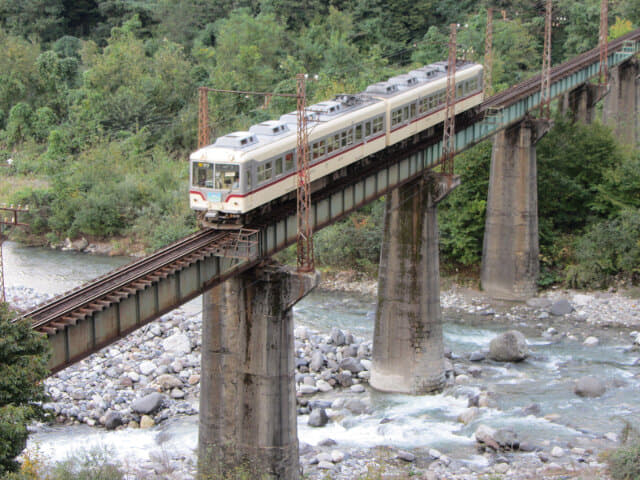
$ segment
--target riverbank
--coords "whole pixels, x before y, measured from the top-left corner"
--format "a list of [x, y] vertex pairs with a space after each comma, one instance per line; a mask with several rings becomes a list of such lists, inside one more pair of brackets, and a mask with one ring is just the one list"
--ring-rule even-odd
[[[608, 425], [607, 431], [598, 431], [576, 425], [561, 412], [545, 411], [533, 400], [519, 407], [531, 410], [526, 415], [534, 425], [542, 422], [546, 428], [572, 429], [574, 435], [528, 441], [526, 428], [512, 432], [525, 443], [521, 451], [480, 451], [474, 435], [485, 418], [491, 420], [514, 413], [499, 406], [509, 395], [496, 385], [509, 382], [546, 360], [537, 353], [523, 365], [489, 361], [484, 350], [467, 352], [447, 350], [447, 388], [443, 394], [426, 398], [448, 410], [446, 427], [463, 440], [459, 455], [420, 445], [408, 448], [385, 441], [385, 429], [401, 429], [407, 418], [380, 418], [373, 431], [379, 433], [380, 444], [358, 448], [340, 439], [346, 424], [375, 421], [374, 412], [380, 400], [367, 384], [372, 340], [338, 329], [323, 332], [301, 325], [296, 328], [296, 383], [298, 394], [299, 429], [302, 437], [314, 440], [300, 445], [301, 463], [310, 478], [358, 478], [371, 470], [402, 475], [421, 472], [428, 478], [481, 479], [483, 475], [498, 474], [505, 478], [552, 478], [586, 470], [601, 472], [599, 453], [616, 446], [617, 434], [622, 425]], [[73, 428], [74, 423], [132, 433], [146, 429], [159, 435], [174, 418], [197, 418], [199, 387], [200, 315], [177, 310], [50, 379], [46, 383], [53, 401], [47, 406], [61, 423]], [[476, 325], [500, 325], [500, 329], [523, 329], [529, 339], [537, 337], [568, 348], [614, 343], [623, 345], [622, 362], [636, 367], [626, 366], [632, 382], [637, 382], [637, 352], [633, 345], [640, 322], [639, 301], [619, 293], [551, 290], [524, 304], [491, 301], [480, 291], [453, 286], [442, 293], [441, 300], [445, 317]], [[163, 448], [162, 465], [151, 457], [136, 464], [134, 470], [151, 474], [171, 467], [173, 478], [187, 478], [195, 473], [193, 457], [184, 451]], [[373, 303], [376, 282], [359, 280], [354, 274], [344, 273], [325, 279], [320, 288], [334, 293], [348, 291]], [[44, 299], [29, 289], [9, 289], [9, 299], [23, 301], [22, 309]], [[328, 423], [321, 427], [308, 426], [313, 412], [323, 409]], [[603, 378], [610, 395], [620, 391], [624, 378]], [[568, 309], [564, 314], [553, 309], [558, 303]], [[353, 302], [348, 295], [342, 300], [348, 309]], [[422, 397], [409, 397], [408, 404]]]

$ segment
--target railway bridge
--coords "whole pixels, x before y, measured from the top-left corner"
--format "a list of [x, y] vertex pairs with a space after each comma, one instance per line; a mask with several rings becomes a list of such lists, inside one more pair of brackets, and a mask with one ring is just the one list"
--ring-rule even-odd
[[[33, 309], [25, 315], [33, 319], [33, 328], [47, 335], [53, 352], [49, 365], [52, 373], [68, 366], [199, 295], [203, 295], [202, 363], [199, 447], [200, 459], [218, 463], [248, 457], [278, 478], [299, 478], [291, 307], [318, 283], [318, 274], [299, 274], [269, 262], [269, 257], [297, 240], [296, 202], [280, 206], [267, 217], [239, 232], [201, 231]], [[439, 293], [437, 203], [450, 187], [433, 172], [442, 154], [442, 125], [416, 136], [411, 142], [386, 150], [349, 168], [349, 174], [313, 195], [312, 202], [313, 230], [321, 229], [385, 194], [387, 205], [380, 272], [371, 385], [380, 390], [423, 393], [441, 388], [444, 377], [441, 316]], [[485, 100], [479, 109], [458, 115], [455, 142], [457, 153], [493, 136], [493, 150], [481, 276], [483, 288], [495, 297], [516, 299], [534, 295], [538, 271], [537, 189], [535, 145], [549, 125], [531, 114], [540, 105], [541, 79], [539, 75]], [[595, 49], [551, 69], [551, 96], [579, 119], [590, 121], [595, 103], [604, 96], [603, 118], [611, 122], [621, 139], [631, 144], [638, 141], [638, 46], [640, 29], [609, 43], [607, 62], [612, 73], [609, 94], [589, 81], [599, 74], [599, 51]]]

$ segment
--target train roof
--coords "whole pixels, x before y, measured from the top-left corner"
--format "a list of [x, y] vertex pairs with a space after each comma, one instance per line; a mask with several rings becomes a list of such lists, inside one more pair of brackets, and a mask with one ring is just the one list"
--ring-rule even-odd
[[[348, 113], [380, 101], [380, 97], [389, 98], [411, 89], [446, 76], [448, 66], [447, 62], [442, 61], [421, 67], [404, 74], [394, 76], [385, 81], [372, 84], [367, 87], [364, 92], [353, 94], [339, 94], [332, 100], [325, 101], [309, 106], [306, 110], [307, 124], [311, 126], [332, 120]], [[250, 127], [248, 131], [233, 132], [216, 139], [215, 143], [201, 149], [193, 155], [194, 159], [202, 158], [208, 155], [203, 151], [212, 148], [229, 150], [229, 155], [233, 155], [233, 151], [248, 151], [279, 140], [293, 134], [297, 127], [297, 112], [293, 111], [283, 115], [277, 120], [269, 120]], [[456, 66], [456, 72], [478, 64], [466, 61], [457, 61]]]

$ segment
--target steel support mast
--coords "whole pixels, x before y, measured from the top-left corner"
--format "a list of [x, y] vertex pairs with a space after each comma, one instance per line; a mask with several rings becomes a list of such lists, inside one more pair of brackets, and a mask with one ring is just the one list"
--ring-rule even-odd
[[543, 118], [550, 118], [550, 82], [551, 60], [551, 43], [552, 21], [552, 0], [546, 0], [545, 19], [544, 44], [541, 78], [540, 111]]
[[310, 221], [311, 201], [307, 122], [306, 109], [306, 75], [298, 74], [296, 78], [297, 82], [297, 159], [298, 163], [297, 178], [297, 260], [298, 270], [302, 272], [309, 272], [314, 270], [314, 257], [311, 220]]
[[455, 140], [455, 115], [456, 87], [455, 83], [456, 65], [457, 53], [456, 55], [457, 43], [456, 35], [457, 33], [457, 24], [450, 24], [449, 51], [447, 73], [446, 106], [443, 137], [443, 148], [442, 173], [450, 177], [453, 176], [454, 170]]
[[484, 83], [483, 87], [485, 99], [492, 94], [492, 81], [493, 59], [493, 10], [490, 6], [487, 11], [487, 20], [485, 36], [484, 66]]
[[599, 64], [599, 84], [602, 86], [608, 86], [608, 5], [608, 0], [601, 0], [600, 24], [599, 33], [599, 47], [600, 51]]

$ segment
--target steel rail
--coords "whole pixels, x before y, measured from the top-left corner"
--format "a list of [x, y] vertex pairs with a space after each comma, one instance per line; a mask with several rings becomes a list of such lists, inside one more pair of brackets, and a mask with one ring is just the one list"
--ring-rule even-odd
[[[541, 78], [541, 74], [537, 74], [520, 83], [494, 95], [485, 100], [480, 106], [481, 111], [485, 110], [491, 107], [506, 107], [526, 96], [530, 95], [540, 89]], [[594, 63], [595, 59], [599, 61], [600, 48], [595, 48], [576, 56], [570, 60], [552, 68], [550, 73], [552, 82], [555, 82], [565, 77], [570, 75], [577, 70], [587, 65]], [[640, 40], [640, 29], [639, 29], [622, 36], [610, 42], [608, 46], [609, 55], [621, 49], [626, 41], [633, 40]]]
[[142, 258], [77, 287], [24, 314], [23, 318], [27, 317], [33, 319], [33, 329], [42, 326], [53, 318], [59, 318], [65, 314], [70, 313], [128, 285], [158, 271], [187, 256], [199, 251], [208, 245], [220, 240], [231, 233], [211, 230], [202, 230], [180, 240], [156, 252], [151, 256]]

